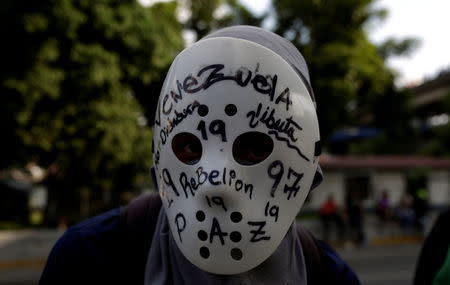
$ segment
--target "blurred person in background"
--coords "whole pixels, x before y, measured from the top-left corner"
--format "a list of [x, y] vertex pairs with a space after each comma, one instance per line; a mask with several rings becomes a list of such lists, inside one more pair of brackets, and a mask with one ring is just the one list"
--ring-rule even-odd
[[387, 190], [383, 190], [381, 194], [381, 197], [377, 200], [375, 208], [375, 212], [378, 219], [378, 228], [379, 234], [384, 235], [389, 235], [390, 233], [391, 228], [390, 228], [392, 220], [392, 212], [391, 203], [389, 199], [388, 191]]
[[426, 238], [423, 244], [416, 268], [414, 280], [414, 285], [446, 285], [450, 284], [450, 209], [444, 210], [446, 211], [441, 212], [427, 237]]
[[349, 227], [349, 231], [350, 239], [358, 246], [364, 246], [366, 241], [364, 230], [364, 213], [363, 202], [360, 196], [360, 194], [357, 190], [351, 189], [353, 190], [348, 191], [346, 197], [346, 210], [348, 221]]
[[406, 191], [405, 191], [400, 198], [400, 199], [395, 210], [395, 215], [398, 222], [403, 231], [403, 233], [410, 234], [412, 231], [414, 224], [414, 215], [415, 217], [413, 206], [412, 208], [413, 202], [413, 197]]
[[377, 202], [376, 207], [376, 213], [381, 224], [382, 225], [383, 225], [390, 221], [392, 215], [391, 208], [391, 204], [389, 200], [388, 192], [385, 190], [383, 190], [381, 196]]
[[334, 229], [336, 230], [338, 241], [342, 241], [344, 236], [344, 222], [340, 211], [335, 201], [334, 196], [330, 194], [326, 200], [322, 204], [319, 212], [322, 225], [323, 233], [323, 239], [326, 241], [330, 241], [330, 232], [334, 224]]
[[424, 233], [425, 224], [425, 220], [426, 214], [428, 210], [428, 193], [426, 189], [424, 188], [420, 188], [415, 191], [413, 198], [413, 205], [415, 217], [415, 226], [418, 232], [422, 234]]

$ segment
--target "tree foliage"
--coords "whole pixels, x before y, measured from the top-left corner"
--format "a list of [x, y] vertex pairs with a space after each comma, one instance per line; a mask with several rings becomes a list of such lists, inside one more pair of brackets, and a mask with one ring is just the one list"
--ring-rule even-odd
[[[57, 206], [56, 213], [62, 215], [64, 207], [69, 212], [80, 206], [79, 199], [108, 201], [111, 193], [126, 190], [149, 179], [151, 133], [146, 122], [153, 122], [156, 103], [164, 77], [173, 59], [183, 46], [182, 28], [193, 31], [198, 39], [221, 27], [238, 24], [261, 25], [266, 15], [254, 16], [237, 0], [183, 0], [143, 7], [136, 0], [47, 0], [23, 3], [19, 1], [5, 0], [0, 4], [1, 30], [4, 39], [0, 83], [2, 102], [0, 109], [3, 147], [0, 151], [0, 168], [21, 167], [32, 161], [48, 169], [49, 176], [46, 182], [50, 190], [50, 202]], [[385, 66], [385, 57], [406, 52], [417, 42], [393, 40], [377, 47], [368, 40], [364, 27], [374, 19], [380, 19], [386, 14], [384, 10], [373, 10], [371, 5], [374, 0], [346, 0], [338, 1], [316, 0], [299, 1], [289, 0], [277, 0], [272, 3], [275, 17], [275, 32], [291, 40], [307, 59], [317, 103], [322, 136], [325, 140], [337, 128], [352, 125], [373, 124], [387, 131], [374, 143], [357, 146], [355, 151], [392, 150], [401, 151], [405, 149], [392, 147], [392, 138], [407, 139], [409, 112], [406, 102], [407, 94], [394, 89], [392, 72]], [[178, 3], [189, 16], [181, 25], [176, 18]]]
[[391, 56], [407, 56], [414, 52], [416, 48], [420, 45], [420, 40], [413, 38], [408, 38], [400, 40], [393, 38], [389, 38], [383, 42], [378, 48], [378, 53], [385, 59]]
[[237, 0], [184, 0], [184, 8], [189, 12], [190, 16], [185, 24], [185, 28], [194, 32], [197, 39], [204, 37], [212, 31], [228, 26], [233, 25], [243, 24], [247, 25], [260, 26], [263, 20], [266, 15], [258, 16], [254, 15], [244, 6]]
[[[277, 17], [276, 32], [290, 39], [300, 50], [308, 63], [313, 87], [318, 103], [318, 114], [322, 138], [326, 141], [332, 132], [338, 128], [351, 125], [355, 126], [367, 124], [373, 124], [379, 128], [397, 129], [399, 124], [392, 128], [392, 121], [407, 114], [406, 102], [407, 98], [405, 94], [397, 92], [394, 88], [393, 81], [394, 77], [391, 71], [385, 66], [384, 56], [390, 55], [394, 46], [398, 48], [395, 52], [407, 51], [410, 41], [401, 46], [392, 42], [389, 48], [387, 43], [383, 50], [384, 54], [367, 38], [365, 26], [373, 20], [382, 18], [386, 13], [382, 10], [374, 10], [372, 4], [374, 0], [349, 0], [337, 1], [315, 0], [306, 1], [278, 0], [273, 2]], [[390, 103], [405, 109], [392, 109], [392, 112], [385, 112], [386, 108], [390, 109]], [[409, 126], [406, 120], [400, 120], [403, 128]], [[389, 152], [389, 147], [383, 152]], [[404, 110], [406, 113], [400, 114]]]
[[[173, 58], [182, 49], [181, 26], [175, 18], [176, 3], [157, 4], [147, 9], [134, 0], [100, 0], [96, 1], [76, 0], [47, 0], [25, 4], [20, 1], [5, 0], [1, 3], [2, 31], [5, 49], [2, 54], [1, 81], [2, 104], [0, 109], [4, 147], [1, 151], [1, 168], [21, 166], [32, 160], [45, 167], [52, 166], [53, 174], [59, 178], [58, 191], [66, 194], [84, 192], [79, 189], [92, 189], [96, 194], [128, 189], [147, 176], [151, 161], [151, 131], [145, 124], [145, 110], [138, 102], [151, 103], [158, 97], [160, 91], [151, 88], [160, 82]], [[146, 106], [149, 110], [155, 107]]]

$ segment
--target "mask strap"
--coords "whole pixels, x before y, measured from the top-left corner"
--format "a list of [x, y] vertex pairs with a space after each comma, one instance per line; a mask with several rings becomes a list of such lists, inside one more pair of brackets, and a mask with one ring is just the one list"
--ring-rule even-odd
[[155, 168], [153, 165], [150, 169], [150, 175], [154, 186], [157, 192], [158, 190], [159, 192], [158, 184], [157, 186], [156, 173]]
[[[323, 173], [319, 165], [318, 164], [313, 181], [310, 190], [311, 191], [321, 184], [321, 183], [323, 180]], [[320, 141], [317, 141], [315, 144], [314, 156], [318, 159], [318, 158], [321, 154], [321, 145]]]
[[318, 164], [316, 171], [315, 176], [314, 176], [310, 191], [311, 191], [320, 185], [323, 180], [323, 174], [321, 169], [319, 165]]

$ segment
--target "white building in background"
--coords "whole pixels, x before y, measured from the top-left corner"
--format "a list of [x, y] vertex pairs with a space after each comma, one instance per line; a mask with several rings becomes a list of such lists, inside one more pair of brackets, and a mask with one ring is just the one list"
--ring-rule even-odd
[[[317, 210], [331, 193], [340, 207], [344, 206], [346, 193], [351, 189], [355, 189], [360, 192], [364, 200], [366, 208], [373, 208], [377, 200], [383, 191], [387, 191], [391, 204], [396, 205], [403, 193], [414, 190], [418, 187], [425, 188], [428, 194], [427, 196], [429, 204], [432, 208], [438, 208], [450, 205], [450, 159], [443, 159], [419, 156], [336, 156], [325, 154], [320, 157], [320, 163], [324, 173], [324, 180], [320, 186], [311, 193], [307, 203], [305, 204], [304, 209], [311, 210]], [[411, 173], [420, 169], [423, 174], [422, 185], [414, 184], [411, 180]]]

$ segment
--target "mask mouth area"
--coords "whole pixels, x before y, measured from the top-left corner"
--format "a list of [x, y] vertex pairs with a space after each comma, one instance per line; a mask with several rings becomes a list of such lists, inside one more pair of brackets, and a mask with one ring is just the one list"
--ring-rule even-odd
[[272, 138], [268, 135], [264, 133], [260, 132], [256, 132], [247, 132], [240, 135], [235, 139], [232, 150], [235, 161], [240, 164], [248, 166], [257, 164], [265, 160], [273, 151], [274, 145]]

